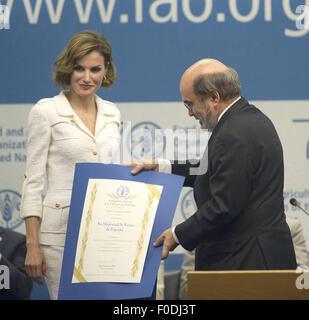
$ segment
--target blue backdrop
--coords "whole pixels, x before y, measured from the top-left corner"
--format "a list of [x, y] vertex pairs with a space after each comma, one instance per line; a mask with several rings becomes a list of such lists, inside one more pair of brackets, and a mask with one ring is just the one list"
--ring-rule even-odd
[[296, 7], [305, 3], [305, 0], [171, 0], [20, 0], [3, 0], [0, 4], [11, 6], [9, 25], [0, 29], [0, 103], [33, 103], [42, 98], [53, 96], [58, 92], [51, 79], [54, 61], [72, 35], [80, 30], [91, 29], [103, 33], [111, 42], [118, 74], [117, 83], [103, 94], [105, 98], [117, 102], [144, 101], [180, 101], [180, 96], [178, 86], [179, 80], [185, 69], [200, 58], [210, 57], [219, 59], [239, 72], [244, 94], [249, 100], [270, 100], [309, 99], [308, 81], [309, 67], [309, 53], [308, 30], [298, 30], [296, 26]]

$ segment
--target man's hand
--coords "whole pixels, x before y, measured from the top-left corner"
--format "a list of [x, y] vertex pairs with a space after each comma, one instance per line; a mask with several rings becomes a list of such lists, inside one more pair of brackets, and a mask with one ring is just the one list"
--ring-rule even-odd
[[143, 160], [138, 160], [136, 161], [126, 165], [127, 166], [133, 167], [133, 169], [131, 172], [132, 175], [135, 175], [143, 170], [147, 170], [158, 171], [159, 165], [158, 166], [158, 161], [155, 159], [141, 159]]
[[172, 228], [165, 230], [157, 239], [154, 243], [154, 246], [157, 247], [163, 244], [162, 257], [162, 259], [166, 259], [168, 256], [170, 251], [173, 251], [178, 245], [178, 244], [175, 240], [172, 233]]

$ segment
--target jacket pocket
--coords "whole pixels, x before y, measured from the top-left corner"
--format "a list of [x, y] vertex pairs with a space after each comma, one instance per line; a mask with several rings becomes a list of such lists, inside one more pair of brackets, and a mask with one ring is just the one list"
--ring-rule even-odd
[[43, 233], [65, 233], [66, 231], [69, 213], [70, 203], [70, 198], [52, 197], [47, 196], [43, 202], [43, 210], [41, 223], [40, 230]]
[[80, 134], [79, 130], [76, 126], [76, 125], [71, 123], [67, 121], [66, 123], [65, 121], [63, 122], [54, 123], [52, 126], [52, 136], [54, 141], [57, 141], [71, 139], [78, 139], [80, 138]]

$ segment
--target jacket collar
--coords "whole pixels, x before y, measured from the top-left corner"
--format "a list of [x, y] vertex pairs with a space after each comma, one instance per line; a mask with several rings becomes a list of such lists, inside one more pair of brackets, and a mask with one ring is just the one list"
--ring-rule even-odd
[[[66, 116], [68, 117], [76, 115], [70, 104], [64, 93], [64, 91], [62, 91], [59, 95], [55, 96], [55, 105], [57, 112], [60, 116]], [[98, 113], [101, 114], [108, 116], [117, 116], [116, 111], [109, 101], [106, 101], [102, 99], [98, 96], [96, 95], [95, 97], [98, 110]]]
[[[105, 125], [107, 123], [113, 118], [117, 118], [117, 110], [111, 102], [102, 99], [96, 95], [95, 95], [98, 112], [97, 114], [96, 127], [95, 131], [97, 135]], [[55, 96], [55, 106], [57, 113], [61, 116], [65, 117], [72, 118], [81, 129], [87, 134], [93, 138], [93, 136], [86, 126], [80, 119], [74, 111], [71, 106], [63, 90], [59, 95]]]
[[225, 121], [235, 113], [239, 112], [241, 109], [249, 104], [247, 100], [243, 97], [242, 97], [237, 101], [225, 112], [220, 120], [214, 129], [212, 133], [208, 143], [210, 143], [214, 138], [216, 134], [220, 129], [223, 125]]
[[57, 113], [61, 116], [69, 117], [71, 116], [73, 117], [75, 113], [74, 112], [69, 102], [64, 93], [64, 91], [62, 91], [59, 95], [55, 96], [55, 106]]

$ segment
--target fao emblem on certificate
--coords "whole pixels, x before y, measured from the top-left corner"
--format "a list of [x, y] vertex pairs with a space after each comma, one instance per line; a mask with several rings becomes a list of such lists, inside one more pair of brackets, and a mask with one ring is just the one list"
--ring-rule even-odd
[[123, 186], [123, 185], [121, 186], [117, 189], [116, 194], [118, 197], [123, 198], [127, 197], [129, 194], [129, 188], [127, 186]]
[[130, 194], [130, 190], [128, 186], [124, 185], [121, 185], [116, 189], [114, 193], [108, 193], [107, 196], [114, 199], [123, 200], [129, 200], [133, 199], [137, 197], [137, 195]]

